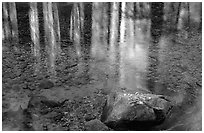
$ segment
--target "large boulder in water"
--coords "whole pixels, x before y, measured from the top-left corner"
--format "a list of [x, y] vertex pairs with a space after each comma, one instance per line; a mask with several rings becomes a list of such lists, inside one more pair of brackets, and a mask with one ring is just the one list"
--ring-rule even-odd
[[148, 130], [148, 128], [161, 123], [163, 121], [164, 121], [169, 112], [172, 107], [172, 106], [171, 102], [161, 95], [157, 95], [148, 93], [135, 92], [121, 91], [117, 91], [119, 92], [114, 92], [110, 93], [107, 97], [107, 101], [102, 114], [101, 121], [111, 128], [118, 130]]

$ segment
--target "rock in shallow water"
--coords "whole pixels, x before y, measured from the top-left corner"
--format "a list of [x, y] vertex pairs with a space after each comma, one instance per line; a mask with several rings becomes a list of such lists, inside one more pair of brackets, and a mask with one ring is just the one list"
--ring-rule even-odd
[[99, 120], [98, 119], [94, 119], [94, 120], [89, 121], [85, 123], [86, 131], [108, 131], [109, 129], [106, 125]]
[[52, 81], [48, 80], [42, 80], [39, 85], [39, 88], [42, 89], [49, 89], [53, 87], [54, 87], [54, 83]]
[[107, 102], [104, 108], [103, 113], [101, 119], [101, 121], [111, 128], [115, 129], [116, 130], [126, 130], [125, 128], [129, 129], [133, 128], [133, 130], [143, 130], [143, 125], [146, 129], [149, 127], [159, 124], [163, 121], [164, 121], [169, 112], [172, 107], [172, 104], [161, 95], [147, 94], [142, 93], [138, 92], [130, 92], [125, 91], [121, 92], [114, 92], [110, 93], [107, 97]]

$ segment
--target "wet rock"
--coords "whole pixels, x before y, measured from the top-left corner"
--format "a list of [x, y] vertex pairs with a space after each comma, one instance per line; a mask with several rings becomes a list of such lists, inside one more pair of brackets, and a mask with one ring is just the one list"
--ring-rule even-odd
[[91, 121], [89, 120], [96, 119], [94, 118], [96, 117], [91, 114], [86, 114], [84, 118], [85, 118], [86, 121]]
[[43, 114], [45, 114], [45, 112], [49, 111], [44, 108], [50, 109], [48, 108], [53, 108], [61, 106], [66, 100], [60, 103], [60, 102], [52, 100], [50, 100], [46, 97], [45, 96], [35, 95], [37, 96], [32, 96], [28, 104], [28, 108], [31, 109], [38, 109], [42, 111], [39, 111]]
[[62, 102], [67, 99], [74, 96], [73, 95], [73, 94], [66, 90], [68, 88], [62, 87], [54, 87], [50, 89], [42, 89], [40, 94], [39, 95], [43, 96], [50, 100], [60, 102]]
[[42, 109], [45, 105], [44, 106], [43, 101], [46, 101], [48, 99], [46, 97], [42, 96], [32, 96], [29, 101], [28, 106], [28, 110], [33, 113], [40, 113]]
[[94, 119], [94, 120], [89, 121], [85, 123], [85, 127], [86, 131], [108, 131], [109, 129], [106, 125], [99, 120], [98, 119]]
[[50, 123], [50, 119], [52, 119], [54, 117], [58, 117], [59, 115], [58, 113], [54, 111], [55, 106], [56, 107], [60, 107], [63, 103], [61, 103], [57, 101], [49, 100], [47, 97], [38, 95], [33, 95], [30, 99], [27, 110], [31, 117], [29, 120], [32, 124], [31, 126], [33, 129], [34, 130], [40, 130], [38, 131], [47, 130], [65, 130], [61, 127], [55, 127], [57, 126], [52, 127], [52, 124]]
[[22, 89], [29, 90], [33, 91], [34, 90], [36, 89], [35, 85], [34, 87], [33, 84], [25, 83], [23, 84], [22, 85]]
[[101, 119], [103, 123], [112, 128], [118, 130], [122, 130], [118, 128], [130, 129], [133, 128], [138, 130], [142, 129], [143, 125], [145, 130], [149, 127], [159, 124], [164, 121], [169, 112], [172, 107], [171, 103], [163, 96], [161, 95], [157, 95], [145, 93], [137, 92], [117, 91], [119, 92], [114, 92], [110, 93], [107, 97], [107, 101], [105, 106], [103, 112]]
[[20, 106], [17, 111], [12, 111], [4, 112], [2, 115], [2, 121], [3, 129], [1, 130], [6, 131], [19, 131], [23, 130], [24, 126], [23, 125], [23, 121], [24, 117], [23, 114], [23, 110], [21, 106]]
[[57, 106], [57, 108], [62, 106], [67, 100], [65, 100], [61, 102], [54, 100], [49, 100], [47, 97], [39, 95], [35, 95], [31, 97], [28, 104], [28, 110], [31, 114], [35, 114], [40, 116], [42, 115], [46, 115], [52, 112], [54, 108], [56, 108]]
[[42, 89], [49, 89], [53, 87], [54, 87], [54, 83], [52, 81], [48, 80], [42, 80], [39, 85], [39, 88]]

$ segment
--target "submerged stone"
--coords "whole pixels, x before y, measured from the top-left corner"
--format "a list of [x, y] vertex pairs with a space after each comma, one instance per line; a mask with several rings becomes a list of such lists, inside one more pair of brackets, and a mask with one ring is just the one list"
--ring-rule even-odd
[[[157, 125], [164, 121], [169, 112], [172, 107], [171, 101], [166, 100], [165, 96], [146, 93], [136, 92], [129, 92], [125, 91], [121, 92], [119, 91], [117, 92], [113, 92], [108, 95], [106, 104], [104, 108], [101, 120], [104, 123], [111, 128], [118, 130], [121, 130], [118, 128], [125, 128], [129, 129], [132, 128], [140, 130], [143, 126], [147, 128], [152, 126]], [[131, 126], [133, 127], [128, 127]]]
[[85, 127], [86, 131], [108, 131], [109, 129], [106, 125], [99, 120], [98, 119], [94, 119], [94, 120], [89, 121], [85, 123]]
[[52, 81], [48, 80], [42, 80], [39, 85], [39, 88], [42, 89], [49, 89], [53, 87], [54, 87], [54, 83]]

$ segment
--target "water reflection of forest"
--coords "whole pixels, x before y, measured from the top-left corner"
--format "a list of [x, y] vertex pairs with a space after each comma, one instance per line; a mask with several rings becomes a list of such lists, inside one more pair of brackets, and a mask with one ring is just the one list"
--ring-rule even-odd
[[[20, 108], [26, 109], [29, 100], [28, 95], [35, 95], [39, 93], [45, 94], [41, 90], [58, 87], [62, 87], [59, 95], [63, 97], [66, 93], [70, 99], [77, 98], [94, 93], [91, 91], [100, 86], [105, 96], [118, 88], [125, 88], [129, 90], [139, 91], [168, 96], [172, 98], [176, 105], [173, 115], [163, 125], [156, 127], [150, 130], [201, 130], [201, 106], [199, 100], [201, 96], [201, 91], [202, 85], [201, 78], [202, 66], [201, 59], [202, 51], [201, 47], [202, 11], [202, 4], [197, 2], [151, 2], [114, 2], [110, 3], [104, 2], [99, 3], [83, 2], [79, 3], [59, 2], [45, 2], [41, 3], [33, 2], [3, 2], [2, 5], [2, 42], [3, 58], [2, 62], [3, 90], [3, 108], [3, 112], [16, 111], [19, 113]], [[12, 95], [17, 91], [22, 92], [25, 97], [18, 101], [13, 99]], [[17, 99], [21, 98], [21, 94], [16, 93]], [[182, 110], [180, 116], [176, 113], [180, 109]], [[195, 112], [195, 118], [189, 115]], [[37, 126], [35, 130], [44, 130]], [[79, 89], [87, 88], [87, 92]], [[17, 90], [9, 89], [7, 88], [18, 88]], [[69, 86], [69, 89], [63, 86]], [[175, 117], [177, 122], [174, 123]], [[67, 127], [66, 130], [71, 129]]]

